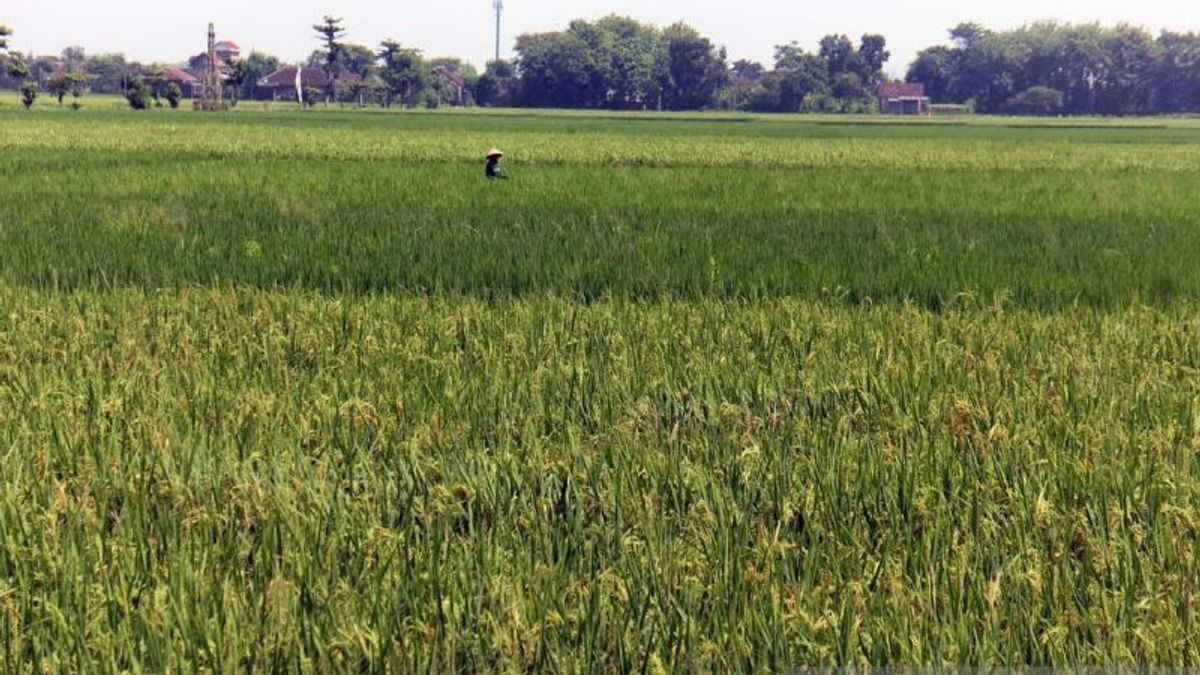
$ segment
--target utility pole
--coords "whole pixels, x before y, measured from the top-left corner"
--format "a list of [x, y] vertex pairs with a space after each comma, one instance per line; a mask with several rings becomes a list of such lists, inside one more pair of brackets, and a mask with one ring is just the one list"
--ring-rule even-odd
[[493, 4], [496, 16], [496, 30], [495, 53], [495, 61], [500, 61], [501, 51], [501, 20], [504, 7], [504, 0], [494, 0]]

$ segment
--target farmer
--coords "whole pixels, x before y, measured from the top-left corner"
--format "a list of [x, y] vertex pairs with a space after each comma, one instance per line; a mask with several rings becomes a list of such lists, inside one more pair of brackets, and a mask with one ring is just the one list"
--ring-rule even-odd
[[494, 148], [485, 156], [487, 161], [485, 171], [486, 178], [490, 180], [506, 179], [501, 170], [499, 165], [503, 158], [504, 152]]

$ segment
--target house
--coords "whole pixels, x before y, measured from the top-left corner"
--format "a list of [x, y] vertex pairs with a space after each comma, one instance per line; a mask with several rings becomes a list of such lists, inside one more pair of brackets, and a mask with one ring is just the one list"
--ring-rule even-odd
[[465, 80], [459, 73], [449, 66], [439, 65], [432, 69], [434, 75], [442, 78], [450, 89], [452, 98], [451, 104], [458, 107], [462, 107], [466, 105], [466, 98], [467, 84]]
[[[233, 63], [241, 54], [240, 46], [231, 41], [226, 40], [215, 43], [214, 49], [222, 76], [227, 78], [232, 71]], [[208, 52], [203, 52], [188, 59], [188, 71], [199, 79], [208, 71]]]
[[[257, 98], [265, 98], [276, 101], [283, 100], [296, 100], [296, 81], [298, 68], [293, 66], [279, 69], [258, 81], [257, 86]], [[307, 67], [300, 69], [301, 87], [314, 87], [323, 91], [327, 90], [332, 83], [331, 79], [322, 69]]]
[[216, 43], [215, 47], [215, 51], [219, 59], [223, 62], [228, 63], [240, 57], [241, 51], [240, 47], [232, 41], [225, 40]]
[[931, 110], [931, 100], [925, 96], [925, 89], [923, 83], [888, 82], [880, 85], [877, 91], [877, 97], [881, 113], [892, 115], [912, 115], [916, 116], [929, 115]]
[[198, 88], [200, 85], [200, 80], [187, 71], [177, 67], [170, 67], [162, 70], [161, 73], [162, 78], [168, 85], [173, 84], [177, 85], [186, 97], [190, 98], [195, 96]]

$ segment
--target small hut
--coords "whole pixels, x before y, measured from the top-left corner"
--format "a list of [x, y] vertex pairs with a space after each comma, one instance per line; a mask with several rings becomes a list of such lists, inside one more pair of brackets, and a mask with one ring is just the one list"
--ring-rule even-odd
[[923, 83], [888, 82], [880, 85], [877, 91], [877, 96], [881, 113], [891, 115], [925, 116], [931, 114], [931, 100], [925, 96], [925, 89]]

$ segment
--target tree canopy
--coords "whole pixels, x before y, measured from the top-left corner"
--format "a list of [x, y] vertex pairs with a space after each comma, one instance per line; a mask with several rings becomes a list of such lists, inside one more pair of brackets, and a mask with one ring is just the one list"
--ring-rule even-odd
[[1040, 22], [1009, 31], [993, 31], [977, 24], [960, 24], [949, 31], [951, 46], [935, 46], [921, 52], [908, 70], [907, 80], [924, 83], [928, 94], [937, 102], [967, 103], [984, 113], [1100, 115], [1135, 115], [1181, 113], [1200, 110], [1200, 35], [1164, 32], [1157, 39], [1143, 29], [1123, 23], [1112, 28], [1097, 24], [1071, 24]]

